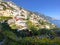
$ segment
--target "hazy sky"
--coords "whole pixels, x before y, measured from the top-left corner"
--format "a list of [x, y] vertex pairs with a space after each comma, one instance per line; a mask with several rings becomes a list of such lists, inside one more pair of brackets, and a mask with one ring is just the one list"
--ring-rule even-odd
[[18, 5], [23, 7], [24, 8], [28, 10], [39, 12], [52, 17], [58, 19], [60, 19], [60, 0], [11, 0], [14, 2]]

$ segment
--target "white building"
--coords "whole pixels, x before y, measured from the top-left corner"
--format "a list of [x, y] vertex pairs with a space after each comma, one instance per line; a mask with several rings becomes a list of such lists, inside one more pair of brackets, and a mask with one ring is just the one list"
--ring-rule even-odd
[[13, 2], [9, 1], [11, 2], [7, 2], [8, 5], [9, 3], [9, 7], [10, 6], [17, 10], [20, 10], [20, 8], [16, 6]]
[[4, 7], [0, 5], [0, 10], [3, 10]]
[[25, 15], [22, 15], [21, 12], [14, 12], [15, 16], [14, 14], [15, 25], [16, 23], [17, 27], [18, 25], [20, 30], [25, 29], [27, 29], [27, 27], [25, 19]]
[[49, 25], [45, 25], [45, 28], [50, 29], [50, 26]]
[[9, 19], [8, 22], [9, 26], [11, 24], [13, 24], [15, 23], [14, 19]]
[[26, 21], [20, 20], [18, 20], [18, 22], [17, 20], [15, 24], [20, 27], [21, 31], [23, 29], [27, 29]]

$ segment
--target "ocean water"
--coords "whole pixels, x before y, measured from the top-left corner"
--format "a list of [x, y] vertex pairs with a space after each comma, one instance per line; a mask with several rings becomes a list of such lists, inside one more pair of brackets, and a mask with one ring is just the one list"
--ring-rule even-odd
[[51, 23], [53, 23], [58, 27], [60, 28], [60, 20], [52, 20]]

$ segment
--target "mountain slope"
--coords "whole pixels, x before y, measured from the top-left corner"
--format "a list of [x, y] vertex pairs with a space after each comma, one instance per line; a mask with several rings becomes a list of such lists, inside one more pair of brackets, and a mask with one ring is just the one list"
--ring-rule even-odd
[[[0, 2], [0, 21], [3, 17], [6, 21], [7, 19], [7, 22], [12, 29], [18, 29], [19, 30], [28, 29], [32, 30], [30, 28], [33, 26], [37, 28], [35, 29], [43, 29], [41, 28], [51, 29], [55, 28], [55, 25], [49, 22], [46, 18], [46, 17], [43, 16], [45, 15], [36, 14], [38, 13], [28, 11], [23, 8], [19, 7], [12, 2]], [[1, 17], [2, 17], [2, 18], [1, 19]], [[9, 18], [9, 19], [8, 20], [8, 18]], [[3, 21], [4, 21], [4, 20], [3, 19]]]

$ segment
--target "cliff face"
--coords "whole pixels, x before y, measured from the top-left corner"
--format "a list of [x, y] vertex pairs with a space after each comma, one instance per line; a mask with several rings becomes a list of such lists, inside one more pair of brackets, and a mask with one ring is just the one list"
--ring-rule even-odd
[[33, 12], [28, 11], [23, 8], [19, 7], [13, 3], [11, 2], [0, 2], [0, 19], [1, 21], [1, 17], [10, 17], [12, 18], [7, 21], [7, 22], [12, 29], [18, 29], [19, 30], [28, 29], [30, 28], [28, 27], [33, 25], [39, 29], [39, 28], [43, 28], [50, 29], [55, 28], [55, 26], [56, 25], [52, 24], [46, 20], [43, 16], [42, 14], [42, 17], [39, 15]]

